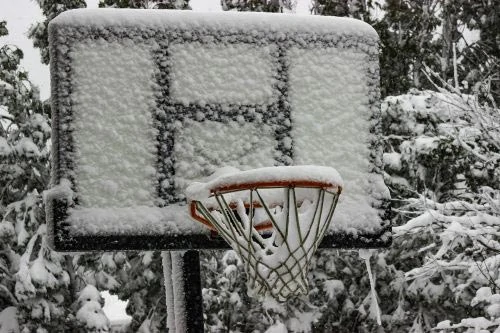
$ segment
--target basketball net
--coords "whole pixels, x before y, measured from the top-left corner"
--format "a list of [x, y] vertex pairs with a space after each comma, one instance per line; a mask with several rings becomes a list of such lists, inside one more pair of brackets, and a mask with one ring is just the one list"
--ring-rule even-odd
[[306, 294], [308, 290], [307, 274], [311, 259], [331, 222], [341, 189], [339, 185], [329, 183], [291, 179], [280, 181], [238, 183], [212, 189], [210, 197], [205, 200], [191, 200], [191, 214], [195, 219], [216, 230], [239, 256], [243, 262], [248, 279], [247, 286], [249, 296], [269, 295], [282, 302], [294, 295]]

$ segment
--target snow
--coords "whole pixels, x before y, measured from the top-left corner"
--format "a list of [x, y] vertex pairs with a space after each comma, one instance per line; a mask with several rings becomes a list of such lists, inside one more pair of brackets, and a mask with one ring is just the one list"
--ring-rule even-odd
[[167, 309], [166, 325], [169, 331], [175, 332], [175, 323], [174, 300], [174, 291], [172, 276], [172, 264], [171, 253], [167, 251], [162, 251], [162, 262], [164, 279], [165, 289], [165, 297]]
[[174, 333], [181, 333], [187, 331], [188, 324], [186, 321], [186, 305], [185, 303], [186, 297], [184, 294], [185, 287], [185, 283], [183, 275], [183, 269], [184, 269], [182, 256], [184, 255], [184, 251], [174, 251], [170, 252], [172, 260], [172, 281], [174, 297], [175, 328]]
[[73, 200], [74, 193], [71, 188], [71, 183], [68, 179], [62, 178], [58, 185], [54, 186], [50, 189], [43, 192], [44, 202], [49, 203], [55, 200], [66, 200], [72, 204]]
[[[430, 152], [438, 147], [439, 142], [439, 138], [437, 137], [429, 137], [423, 136], [415, 139], [412, 143], [413, 147], [418, 151], [422, 153], [426, 153]], [[401, 148], [402, 152], [405, 149]]]
[[51, 25], [80, 26], [97, 27], [110, 26], [126, 28], [132, 26], [140, 28], [155, 28], [159, 29], [186, 28], [202, 30], [228, 30], [234, 33], [239, 33], [243, 31], [261, 30], [264, 24], [271, 32], [279, 32], [296, 33], [308, 30], [318, 34], [331, 34], [332, 32], [376, 39], [377, 35], [374, 29], [369, 25], [361, 21], [349, 18], [337, 17], [338, 18], [316, 16], [249, 12], [242, 13], [226, 12], [201, 12], [178, 11], [169, 10], [168, 14], [155, 10], [107, 9], [79, 9], [66, 11], [51, 21]]
[[327, 295], [328, 295], [329, 299], [335, 299], [337, 295], [341, 294], [345, 292], [345, 288], [344, 283], [340, 280], [325, 280], [324, 283], [323, 288]]
[[228, 45], [223, 48], [213, 44], [209, 45], [194, 42], [187, 44], [176, 44], [169, 46], [172, 64], [171, 76], [172, 80], [171, 96], [174, 101], [187, 105], [191, 103], [203, 105], [210, 103], [233, 104], [267, 104], [272, 102], [276, 80], [272, 75], [272, 70], [274, 59], [270, 53], [276, 52], [275, 47], [268, 46], [256, 47], [250, 44]]
[[370, 261], [370, 257], [372, 256], [372, 250], [360, 249], [358, 251], [360, 258], [364, 260], [365, 262], [369, 278], [371, 291], [371, 300], [370, 313], [373, 313], [379, 326], [382, 326], [380, 308], [378, 304], [377, 295], [375, 288], [375, 280], [372, 273]]
[[75, 235], [97, 234], [108, 235], [124, 235], [138, 233], [138, 221], [142, 224], [139, 232], [143, 235], [151, 235], [160, 234], [173, 235], [182, 234], [184, 235], [210, 233], [201, 224], [191, 220], [188, 209], [185, 205], [172, 205], [164, 207], [156, 207], [138, 206], [119, 208], [75, 208], [69, 209], [69, 214], [68, 221], [72, 224], [67, 228]]
[[471, 304], [471, 306], [475, 306], [479, 303], [481, 302], [496, 303], [500, 303], [500, 299], [498, 298], [498, 294], [493, 294], [491, 288], [489, 287], [480, 287], [476, 292], [476, 296], [472, 299]]
[[[219, 171], [220, 176], [205, 183], [193, 183], [187, 190], [188, 201], [197, 199], [197, 209], [203, 214], [211, 216], [206, 219], [232, 247], [243, 262], [248, 279], [247, 288], [249, 296], [265, 297], [270, 295], [282, 302], [292, 295], [306, 294], [308, 289], [307, 274], [309, 263], [332, 219], [331, 209], [334, 205], [336, 197], [325, 192], [324, 197], [317, 189], [304, 193], [299, 192], [301, 181], [306, 182], [306, 186], [319, 183], [319, 187], [334, 192], [343, 184], [340, 176], [334, 168], [315, 166], [279, 166], [237, 172], [232, 168]], [[261, 201], [259, 194], [266, 191], [259, 189], [264, 184], [273, 187], [263, 203], [266, 208], [246, 209], [245, 202]], [[263, 221], [272, 221], [271, 234], [267, 237], [259, 233], [255, 228]], [[236, 206], [234, 215], [227, 214], [225, 207], [219, 204], [223, 200]], [[297, 189], [292, 191], [274, 187], [276, 182], [280, 183], [297, 185]], [[251, 189], [257, 188], [258, 192], [244, 190], [234, 192], [234, 186], [246, 184]], [[217, 194], [216, 198], [210, 197], [210, 193]]]
[[49, 278], [49, 274], [46, 268], [44, 263], [43, 258], [37, 258], [31, 265], [29, 268], [30, 274], [32, 281], [38, 285], [43, 286], [47, 285], [51, 287], [54, 287], [54, 281], [50, 284], [48, 280]]
[[497, 303], [489, 305], [486, 309], [486, 311], [491, 318], [496, 318], [500, 317], [500, 304]]
[[412, 219], [405, 224], [401, 226], [395, 227], [392, 228], [393, 233], [397, 235], [397, 234], [406, 232], [413, 229], [418, 228], [426, 227], [431, 225], [435, 218], [433, 212], [434, 214], [434, 210], [429, 210], [418, 216]]
[[103, 331], [109, 330], [110, 326], [110, 321], [102, 309], [103, 299], [100, 293], [94, 285], [86, 285], [79, 293], [77, 303], [79, 308], [76, 314], [76, 318], [88, 329], [92, 330]]
[[5, 308], [0, 311], [0, 333], [19, 333], [20, 331], [19, 325], [17, 319], [17, 308], [13, 306], [10, 306]]
[[51, 128], [46, 119], [43, 115], [36, 113], [30, 116], [29, 123], [33, 128], [37, 128], [42, 130], [43, 133], [49, 133], [51, 132]]
[[[27, 244], [25, 253], [21, 256], [19, 264], [19, 270], [16, 275], [16, 279], [18, 282], [15, 287], [16, 295], [19, 299], [24, 299], [26, 294], [30, 295], [34, 295], [36, 292], [36, 287], [32, 282], [31, 274], [33, 273], [37, 274], [39, 272], [30, 270], [30, 254], [36, 242], [38, 237], [32, 237]], [[37, 235], [43, 235], [46, 231], [46, 225], [40, 225], [37, 231]]]
[[[100, 39], [74, 44], [70, 55], [72, 62], [72, 76], [77, 82], [72, 93], [74, 103], [78, 106], [79, 111], [74, 114], [73, 124], [74, 128], [74, 143], [77, 153], [75, 157], [76, 172], [75, 185], [78, 190], [79, 204], [83, 207], [125, 207], [133, 205], [153, 205], [155, 187], [155, 174], [156, 148], [154, 144], [156, 133], [152, 126], [151, 108], [154, 103], [152, 78], [154, 70], [154, 65], [149, 55], [150, 51], [148, 45], [137, 44], [130, 40], [125, 40], [120, 43], [111, 43]], [[124, 160], [123, 156], [131, 157]]]
[[436, 329], [446, 329], [451, 328], [451, 321], [449, 320], [446, 320], [439, 322], [436, 327]]
[[[186, 235], [193, 234], [209, 234], [209, 231], [199, 223], [193, 221], [190, 217], [189, 212], [185, 205], [171, 205], [164, 207], [155, 207], [139, 206], [119, 208], [82, 208], [77, 206], [68, 210], [69, 215], [68, 220], [70, 223], [69, 230], [76, 235], [83, 235], [100, 233], [104, 235], [109, 234], [121, 234], [125, 235], [137, 232], [137, 221], [144, 222], [140, 230], [141, 234], [150, 234], [152, 235], [160, 233], [170, 235], [175, 235], [181, 233]], [[44, 201], [48, 204], [46, 208], [47, 214], [49, 217], [52, 211], [50, 203], [56, 200], [64, 200], [69, 203], [73, 203], [74, 192], [72, 191], [70, 181], [66, 179], [62, 179], [60, 184], [44, 192]], [[115, 225], [121, 225], [118, 230]], [[180, 219], [184, 223], [177, 223]]]
[[12, 149], [5, 138], [1, 137], [0, 138], [0, 156], [4, 157], [9, 155], [12, 151]]
[[53, 186], [63, 179], [71, 179], [77, 203], [70, 211], [68, 231], [74, 235], [203, 234], [209, 232], [186, 218], [184, 190], [190, 183], [204, 178], [222, 166], [232, 166], [243, 170], [280, 165], [318, 165], [335, 167], [343, 177], [345, 184], [333, 223], [327, 232], [377, 232], [389, 222], [382, 219], [382, 207], [390, 195], [381, 175], [382, 157], [377, 131], [380, 114], [378, 107], [378, 50], [376, 33], [367, 23], [347, 18], [259, 13], [197, 13], [183, 11], [131, 10], [127, 9], [83, 9], [64, 12], [52, 21], [49, 27], [53, 89]]
[[194, 181], [199, 181], [203, 175], [210, 175], [219, 170], [218, 165], [231, 166], [238, 169], [245, 170], [273, 165], [275, 161], [275, 142], [271, 127], [261, 124], [257, 125], [252, 123], [241, 123], [237, 121], [231, 121], [224, 123], [206, 120], [202, 122], [186, 121], [178, 132], [178, 140], [174, 147], [175, 172], [174, 182], [180, 198], [184, 198], [184, 192], [188, 185]]
[[77, 301], [82, 303], [89, 302], [93, 301], [100, 302], [101, 298], [100, 292], [97, 290], [95, 286], [91, 285], [86, 285], [79, 293], [79, 295]]
[[[238, 172], [231, 171], [230, 173], [223, 175], [209, 182], [205, 183], [196, 182], [191, 184], [186, 190], [186, 195], [189, 201], [194, 200], [204, 200], [209, 198], [210, 194], [218, 191], [224, 188], [233, 187], [244, 184], [251, 184], [285, 182], [311, 182], [325, 184], [324, 188], [335, 189], [342, 188], [343, 184], [341, 176], [334, 168], [321, 166], [305, 165], [300, 166], [289, 166], [267, 167]], [[283, 195], [283, 191], [276, 191], [280, 197]]]
[[297, 310], [293, 312], [294, 317], [287, 319], [287, 326], [293, 329], [293, 332], [302, 333], [310, 333], [312, 327], [314, 323], [319, 321], [321, 316], [321, 312], [313, 309], [312, 311], [297, 311]]
[[492, 322], [483, 317], [478, 317], [474, 318], [466, 318], [461, 320], [460, 325], [462, 327], [471, 327], [477, 330], [481, 329], [485, 329], [491, 326], [495, 325], [496, 324]]
[[0, 238], [4, 239], [8, 239], [14, 237], [16, 234], [15, 229], [12, 223], [13, 222], [11, 222], [4, 219], [1, 221], [0, 222]]
[[85, 327], [89, 329], [98, 330], [109, 330], [110, 324], [109, 320], [106, 316], [102, 310], [101, 306], [98, 302], [94, 301], [89, 301], [84, 304], [77, 312], [76, 317], [79, 321], [86, 324]]
[[285, 325], [281, 322], [276, 322], [276, 323], [270, 326], [265, 332], [266, 333], [288, 333], [288, 331]]
[[40, 155], [40, 151], [36, 145], [30, 138], [25, 137], [21, 139], [15, 144], [14, 148], [19, 155], [25, 155], [28, 157], [35, 157]]
[[401, 170], [402, 165], [401, 164], [401, 154], [394, 152], [390, 153], [384, 153], [383, 155], [383, 159], [384, 165], [391, 169], [395, 171], [397, 171]]
[[183, 274], [184, 269], [182, 256], [184, 255], [185, 251], [172, 251], [168, 252], [162, 252], [162, 256], [164, 272], [167, 308], [167, 327], [169, 332], [174, 333], [181, 333], [187, 331], [188, 324], [186, 321], [186, 308], [184, 290], [185, 290]]
[[370, 95], [366, 74], [368, 63], [367, 54], [358, 49], [319, 48], [315, 49], [291, 48], [290, 53], [290, 71], [291, 99], [294, 141], [296, 148], [295, 164], [315, 164], [328, 165], [336, 168], [345, 181], [345, 187], [336, 212], [335, 228], [346, 230], [360, 229], [369, 230], [380, 226], [381, 220], [373, 206], [371, 191], [381, 193], [380, 198], [388, 198], [389, 194], [385, 185], [379, 186], [384, 181], [375, 179], [371, 181], [367, 175], [371, 166], [369, 162], [370, 147], [369, 142], [375, 140], [370, 133], [370, 118], [373, 112], [368, 106]]

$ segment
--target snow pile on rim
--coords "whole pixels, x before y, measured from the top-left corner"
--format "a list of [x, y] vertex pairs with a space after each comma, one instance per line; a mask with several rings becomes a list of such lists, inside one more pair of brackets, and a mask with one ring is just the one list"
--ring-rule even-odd
[[243, 171], [233, 168], [222, 168], [216, 173], [217, 178], [205, 183], [199, 182], [194, 182], [187, 187], [186, 192], [186, 196], [190, 201], [195, 200], [203, 200], [209, 198], [212, 191], [216, 191], [233, 186], [237, 186], [250, 183], [254, 184], [275, 183], [282, 183], [296, 181], [329, 184], [329, 187], [334, 188], [343, 187], [343, 181], [337, 170], [331, 167], [310, 165], [302, 165], [300, 166], [286, 166], [266, 167]]

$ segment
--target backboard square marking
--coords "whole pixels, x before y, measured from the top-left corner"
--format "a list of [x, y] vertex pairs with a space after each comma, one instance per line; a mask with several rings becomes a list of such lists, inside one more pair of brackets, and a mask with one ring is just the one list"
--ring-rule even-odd
[[275, 80], [273, 76], [273, 58], [271, 54], [275, 47], [271, 45], [258, 47], [250, 44], [203, 44], [195, 42], [180, 44], [171, 44], [169, 49], [172, 66], [170, 76], [171, 81], [170, 96], [173, 102], [187, 105], [191, 103], [203, 105], [212, 103], [223, 104], [268, 104], [272, 102], [273, 98]]
[[102, 40], [89, 40], [75, 45], [70, 55], [72, 62], [74, 88], [72, 94], [73, 102], [78, 111], [74, 115], [73, 125], [74, 129], [73, 135], [75, 148], [75, 185], [78, 189], [79, 205], [83, 207], [124, 207], [142, 205], [152, 206], [155, 196], [156, 131], [153, 126], [152, 107], [154, 103], [154, 85], [153, 76], [155, 65], [152, 59], [150, 49], [147, 45], [133, 45], [125, 43], [109, 42]]
[[211, 121], [197, 122], [187, 119], [182, 129], [176, 133], [176, 143], [174, 147], [175, 171], [174, 181], [178, 192], [182, 194], [184, 200], [184, 189], [192, 182], [208, 176], [221, 166], [231, 166], [242, 170], [275, 165], [276, 148], [277, 144], [272, 129], [263, 123], [240, 123], [236, 121], [231, 121], [226, 123]]

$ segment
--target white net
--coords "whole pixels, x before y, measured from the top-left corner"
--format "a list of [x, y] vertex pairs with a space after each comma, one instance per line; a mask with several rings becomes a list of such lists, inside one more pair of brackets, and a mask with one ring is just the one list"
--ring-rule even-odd
[[[224, 193], [215, 193], [207, 202], [193, 201], [196, 213], [211, 224], [238, 254], [243, 261], [248, 278], [247, 288], [250, 296], [269, 295], [282, 302], [291, 296], [308, 293], [307, 277], [310, 260], [320, 243], [331, 222], [340, 192], [340, 187], [333, 189], [290, 186], [279, 186], [279, 190], [271, 187], [232, 190]], [[281, 193], [281, 199], [277, 200], [276, 192]]]

